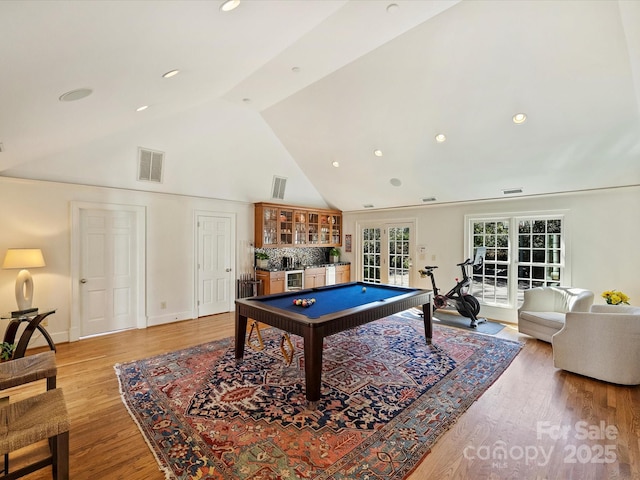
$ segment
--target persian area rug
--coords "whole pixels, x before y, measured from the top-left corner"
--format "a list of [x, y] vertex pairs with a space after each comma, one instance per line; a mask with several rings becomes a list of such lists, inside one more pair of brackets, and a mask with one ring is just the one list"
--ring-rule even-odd
[[367, 478], [402, 479], [409, 475], [438, 439], [456, 420], [503, 372], [521, 349], [521, 343], [434, 325], [433, 346], [426, 346], [422, 320], [396, 315], [325, 338], [324, 347], [322, 397], [316, 410], [308, 410], [304, 392], [304, 362], [302, 337], [290, 336], [296, 351], [291, 366], [285, 366], [280, 347], [282, 331], [271, 328], [263, 329], [264, 349], [256, 352], [247, 346], [243, 362], [236, 363], [232, 338], [226, 339], [146, 359], [115, 366], [123, 400], [150, 447], [167, 479], [363, 479]]

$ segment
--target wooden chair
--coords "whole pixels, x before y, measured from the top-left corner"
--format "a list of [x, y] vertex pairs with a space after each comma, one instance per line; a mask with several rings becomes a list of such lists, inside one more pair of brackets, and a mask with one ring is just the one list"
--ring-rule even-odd
[[[70, 423], [62, 390], [55, 388], [57, 371], [54, 352], [49, 351], [6, 362], [0, 364], [0, 390], [6, 389], [46, 378], [47, 390], [40, 394], [15, 402], [5, 402], [0, 408], [0, 455], [5, 454], [4, 474], [0, 479], [16, 479], [52, 464], [53, 478], [57, 480], [69, 480], [69, 437]], [[12, 472], [9, 471], [9, 453], [46, 439], [48, 440], [51, 453], [48, 457], [34, 462]]]

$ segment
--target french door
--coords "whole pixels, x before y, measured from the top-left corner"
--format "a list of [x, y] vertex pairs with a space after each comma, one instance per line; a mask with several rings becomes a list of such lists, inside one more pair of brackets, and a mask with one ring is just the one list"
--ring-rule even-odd
[[412, 259], [414, 255], [413, 237], [414, 223], [392, 223], [377, 225], [370, 225], [362, 226], [360, 242], [362, 254], [361, 261], [361, 277], [364, 282], [381, 283], [402, 286], [411, 286], [413, 282], [413, 264]]

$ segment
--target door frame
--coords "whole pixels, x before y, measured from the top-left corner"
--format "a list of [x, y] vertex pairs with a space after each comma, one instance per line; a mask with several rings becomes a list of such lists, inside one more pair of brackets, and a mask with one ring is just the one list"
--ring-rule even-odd
[[194, 308], [195, 318], [200, 318], [199, 291], [199, 275], [198, 262], [200, 261], [199, 254], [199, 247], [198, 243], [199, 239], [198, 224], [199, 217], [203, 216], [210, 217], [221, 217], [230, 219], [230, 262], [231, 274], [229, 280], [229, 300], [228, 311], [232, 313], [235, 309], [235, 297], [236, 293], [235, 289], [236, 269], [237, 264], [236, 257], [236, 240], [237, 236], [236, 227], [236, 213], [220, 212], [201, 210], [194, 210], [193, 223], [193, 244], [194, 252], [193, 256], [194, 260], [193, 270], [194, 280]]
[[81, 250], [82, 240], [80, 219], [82, 210], [128, 211], [135, 214], [135, 224], [137, 250], [136, 254], [137, 258], [135, 280], [137, 294], [135, 302], [136, 327], [140, 329], [147, 327], [146, 305], [146, 292], [146, 207], [134, 205], [71, 201], [70, 205], [71, 213], [71, 253], [70, 257], [71, 265], [71, 313], [69, 335], [69, 341], [76, 341], [80, 339], [82, 314], [81, 309], [81, 294], [80, 290], [81, 270]]

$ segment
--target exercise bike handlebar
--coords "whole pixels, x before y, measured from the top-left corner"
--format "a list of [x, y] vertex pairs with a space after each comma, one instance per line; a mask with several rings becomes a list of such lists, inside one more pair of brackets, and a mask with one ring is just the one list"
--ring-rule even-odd
[[[470, 259], [472, 258], [467, 258], [464, 262], [456, 264], [456, 266], [465, 266], [473, 264], [473, 261]], [[430, 271], [434, 269], [438, 268], [438, 266], [428, 266], [428, 265], [424, 267], [424, 270], [426, 270]]]

